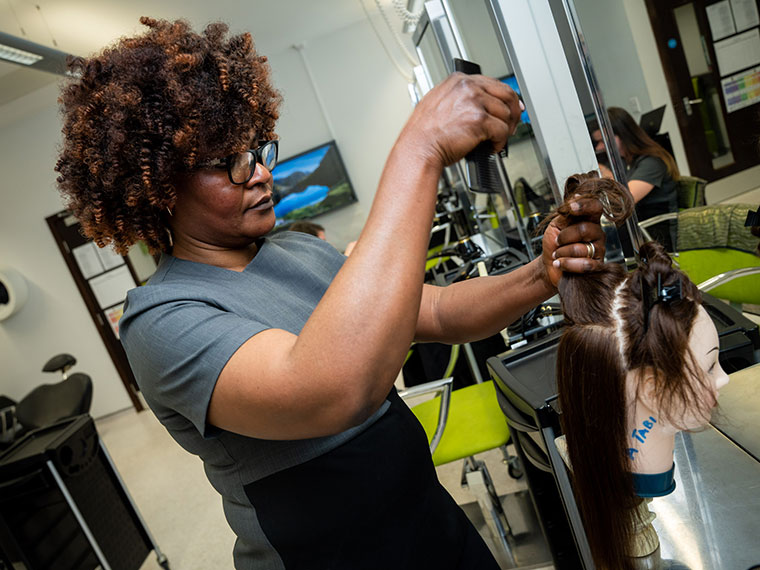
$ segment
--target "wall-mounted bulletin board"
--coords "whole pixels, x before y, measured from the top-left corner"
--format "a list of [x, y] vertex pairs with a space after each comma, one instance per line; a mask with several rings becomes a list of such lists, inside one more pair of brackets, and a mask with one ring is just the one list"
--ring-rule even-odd
[[96, 327], [136, 410], [141, 411], [143, 406], [137, 394], [138, 388], [119, 338], [118, 326], [127, 292], [141, 283], [129, 257], [119, 255], [109, 248], [100, 248], [93, 242], [81, 234], [79, 222], [66, 210], [46, 218], [49, 227], [89, 311]]

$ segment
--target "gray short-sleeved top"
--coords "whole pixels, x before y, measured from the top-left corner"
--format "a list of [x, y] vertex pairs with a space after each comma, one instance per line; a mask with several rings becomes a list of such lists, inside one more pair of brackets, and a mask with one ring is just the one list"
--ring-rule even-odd
[[[363, 424], [338, 435], [299, 441], [274, 441], [251, 438], [222, 430], [206, 423], [207, 408], [217, 379], [227, 361], [247, 339], [266, 329], [279, 328], [298, 335], [346, 258], [324, 241], [299, 232], [282, 232], [260, 240], [258, 253], [242, 273], [164, 255], [155, 273], [146, 285], [130, 291], [120, 325], [121, 339], [139, 386], [148, 404], [161, 422], [180, 445], [203, 460], [207, 477], [222, 496], [226, 517], [238, 537], [235, 548], [236, 568], [283, 568], [282, 563], [262, 532], [254, 510], [244, 492], [243, 486], [267, 476], [317, 457], [358, 435], [386, 412], [388, 401]], [[250, 382], [256, 382], [256, 372], [251, 370]]]
[[[657, 156], [640, 155], [634, 159], [627, 172], [627, 180], [639, 180], [653, 185], [653, 189], [636, 204], [637, 217], [641, 221], [663, 214], [678, 211], [677, 190], [677, 185], [668, 172], [665, 162]], [[672, 251], [675, 244], [675, 239], [677, 224], [676, 220], [669, 220], [651, 227], [649, 231], [652, 236]]]

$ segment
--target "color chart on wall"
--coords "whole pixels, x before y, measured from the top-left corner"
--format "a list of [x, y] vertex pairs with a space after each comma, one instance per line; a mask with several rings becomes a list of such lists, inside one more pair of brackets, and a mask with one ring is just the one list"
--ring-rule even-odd
[[760, 102], [760, 66], [758, 66], [735, 75], [722, 79], [721, 84], [728, 114], [729, 113], [747, 107]]

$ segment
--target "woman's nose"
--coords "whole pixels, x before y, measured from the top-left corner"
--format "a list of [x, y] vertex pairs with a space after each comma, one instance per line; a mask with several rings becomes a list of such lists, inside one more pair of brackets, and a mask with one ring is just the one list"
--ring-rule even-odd
[[246, 187], [254, 187], [255, 185], [268, 183], [272, 179], [272, 175], [270, 171], [262, 164], [260, 162], [256, 162], [256, 163], [253, 175], [250, 180], [246, 183]]

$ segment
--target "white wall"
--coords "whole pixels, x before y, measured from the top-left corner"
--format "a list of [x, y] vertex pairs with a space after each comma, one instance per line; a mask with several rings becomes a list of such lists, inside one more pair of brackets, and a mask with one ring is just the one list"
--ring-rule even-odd
[[47, 99], [47, 104], [36, 109], [30, 116], [4, 127], [0, 132], [0, 197], [0, 264], [13, 267], [24, 275], [29, 284], [29, 298], [22, 310], [0, 323], [0, 393], [18, 400], [38, 384], [58, 381], [57, 375], [40, 372], [44, 364], [54, 354], [65, 352], [73, 354], [79, 361], [74, 371], [83, 371], [91, 375], [95, 384], [92, 411], [95, 416], [130, 406], [130, 401], [71, 276], [45, 222], [45, 217], [62, 210], [60, 198], [54, 187], [55, 175], [53, 168], [56, 159], [60, 128], [55, 103], [57, 88], [53, 85], [32, 94], [35, 103]]
[[635, 107], [632, 98], [637, 98], [642, 113], [666, 104], [661, 132], [667, 132], [670, 136], [676, 161], [682, 174], [689, 174], [688, 164], [653, 32], [644, 0], [574, 0], [587, 41], [594, 68], [606, 105], [623, 107], [638, 119], [640, 114]]
[[[0, 324], [0, 393], [18, 400], [37, 385], [54, 380], [55, 376], [39, 372], [49, 356], [67, 351], [78, 358], [77, 370], [89, 373], [95, 383], [92, 414], [98, 417], [132, 405], [43, 218], [63, 209], [55, 185], [54, 165], [60, 138], [60, 123], [56, 106], [57, 89], [51, 85], [12, 103], [19, 109], [18, 119], [0, 125], [0, 244], [0, 266], [12, 266], [29, 280], [29, 300], [22, 310]], [[340, 248], [357, 237], [365, 219], [386, 157], [411, 108], [405, 81], [392, 65], [366, 20], [306, 44], [305, 52], [326, 107], [330, 124], [360, 202], [317, 219], [326, 227], [329, 241]], [[283, 157], [295, 154], [332, 138], [298, 54], [293, 49], [270, 56], [276, 86], [282, 91], [285, 99], [278, 131], [283, 140]]]
[[687, 159], [682, 139], [658, 51], [656, 42], [644, 0], [622, 0], [625, 8], [625, 13], [633, 35], [634, 42], [650, 99], [653, 109], [667, 104], [661, 131], [669, 133], [674, 153], [674, 157], [681, 173], [686, 176], [690, 173]]
[[[606, 0], [602, 2], [595, 0], [574, 0], [581, 25], [589, 50], [596, 75], [602, 90], [604, 101], [607, 106], [623, 107], [638, 119], [640, 112], [645, 112], [651, 109], [651, 103], [634, 42], [632, 31], [628, 23], [622, 0]], [[638, 101], [639, 108], [635, 108], [632, 97]]]
[[367, 21], [363, 21], [303, 45], [303, 54], [313, 78], [327, 117], [327, 122], [322, 115], [317, 97], [304, 69], [304, 64], [294, 48], [270, 58], [276, 86], [283, 92], [284, 102], [278, 133], [282, 139], [281, 152], [284, 157], [304, 151], [334, 137], [360, 202], [314, 220], [325, 226], [328, 240], [340, 249], [358, 237], [368, 212], [386, 157], [412, 108], [406, 81], [391, 63]]

